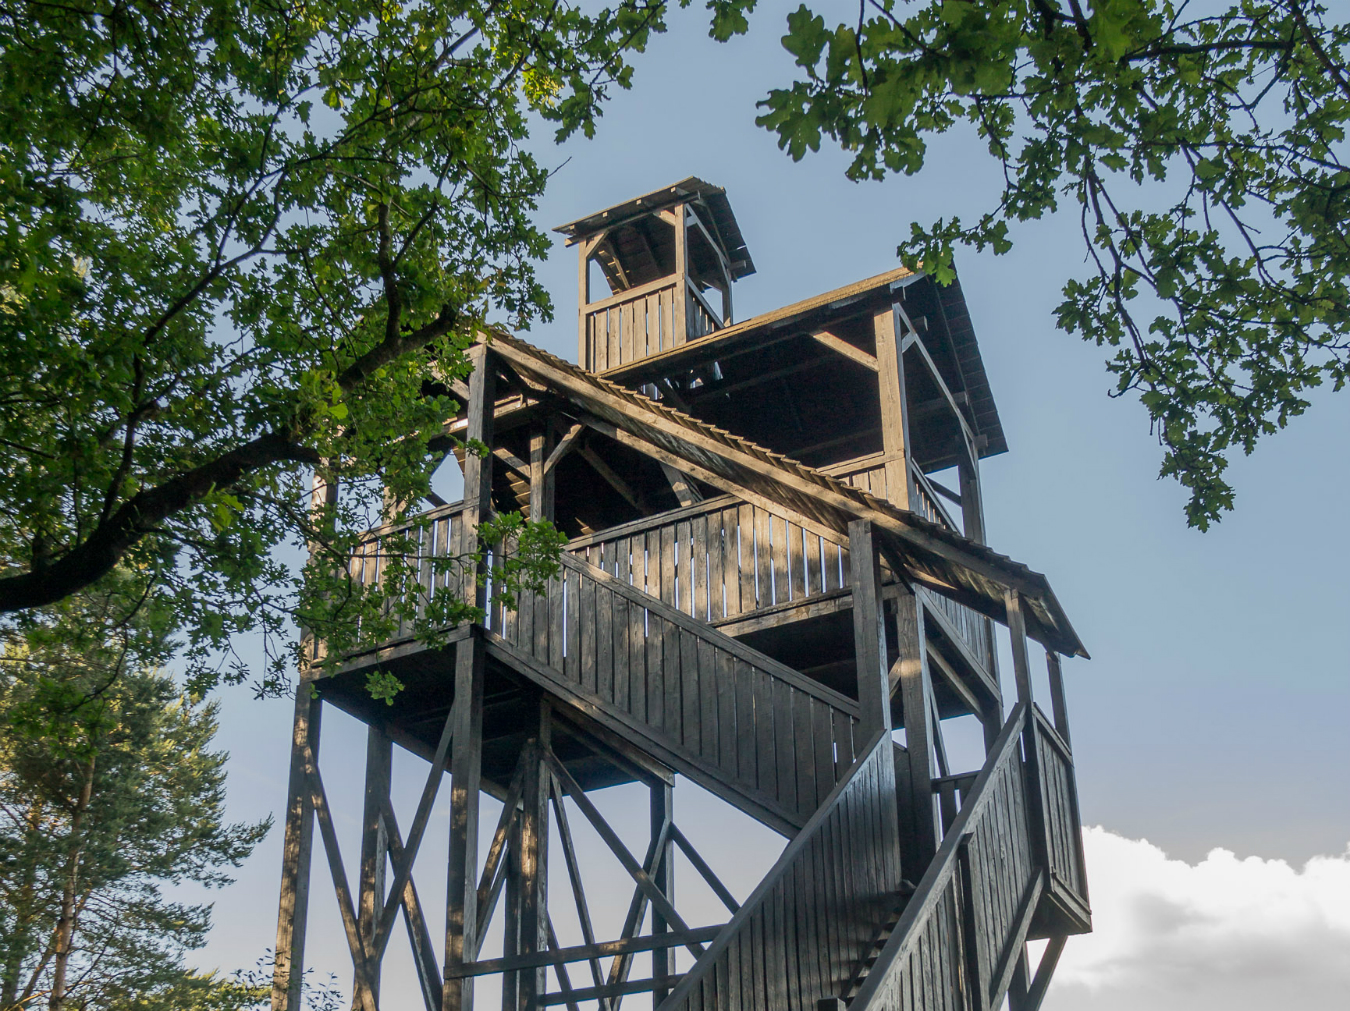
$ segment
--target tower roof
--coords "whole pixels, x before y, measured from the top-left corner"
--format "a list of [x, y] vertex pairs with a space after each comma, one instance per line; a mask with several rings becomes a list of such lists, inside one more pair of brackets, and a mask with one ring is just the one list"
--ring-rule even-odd
[[566, 236], [569, 246], [589, 236], [692, 199], [705, 207], [711, 220], [705, 222], [723, 246], [728, 260], [733, 281], [755, 272], [755, 268], [724, 189], [693, 176], [681, 181], [556, 227], [555, 231]]

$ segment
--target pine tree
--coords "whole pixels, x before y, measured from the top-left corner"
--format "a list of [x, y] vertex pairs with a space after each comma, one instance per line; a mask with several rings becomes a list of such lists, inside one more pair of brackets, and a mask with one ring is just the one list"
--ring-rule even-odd
[[225, 818], [225, 753], [210, 749], [217, 727], [217, 707], [183, 697], [170, 676], [153, 666], [127, 664], [154, 654], [155, 634], [93, 644], [87, 635], [61, 636], [62, 620], [7, 640], [0, 664], [0, 1009], [30, 1009], [199, 1007], [217, 1009], [253, 1006], [251, 986], [191, 972], [184, 964], [184, 953], [203, 944], [210, 924], [210, 906], [167, 899], [163, 886], [188, 881], [215, 887], [229, 882], [226, 869], [240, 864], [271, 824], [229, 824]]

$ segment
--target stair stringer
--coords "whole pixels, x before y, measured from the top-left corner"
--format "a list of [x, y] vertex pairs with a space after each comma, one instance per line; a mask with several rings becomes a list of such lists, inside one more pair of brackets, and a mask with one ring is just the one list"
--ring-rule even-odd
[[515, 611], [490, 607], [486, 640], [490, 654], [628, 742], [788, 837], [796, 836], [855, 762], [857, 703], [578, 558], [563, 555], [561, 571], [541, 593], [521, 593]]

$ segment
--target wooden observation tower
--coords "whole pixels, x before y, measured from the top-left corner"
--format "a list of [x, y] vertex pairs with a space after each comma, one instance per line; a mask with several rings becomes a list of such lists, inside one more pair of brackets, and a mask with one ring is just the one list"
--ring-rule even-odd
[[[446, 433], [483, 440], [492, 455], [463, 459], [465, 498], [372, 533], [349, 570], [358, 584], [380, 580], [394, 551], [429, 559], [471, 550], [481, 521], [500, 509], [548, 518], [569, 537], [557, 578], [507, 611], [486, 579], [425, 576], [409, 592], [475, 594], [488, 619], [452, 630], [437, 649], [399, 637], [323, 676], [306, 674], [297, 695], [273, 1007], [298, 1011], [311, 857], [326, 853], [354, 965], [354, 1007], [379, 1008], [382, 956], [402, 918], [427, 1011], [470, 1009], [477, 978], [500, 975], [503, 1009], [620, 1007], [625, 995], [647, 993], [660, 1011], [819, 1011], [830, 1008], [965, 1011], [1037, 1009], [1066, 937], [1091, 928], [1060, 657], [1086, 654], [1045, 578], [985, 545], [979, 460], [1007, 450], [961, 289], [900, 269], [739, 322], [732, 319], [732, 283], [755, 270], [723, 190], [691, 178], [559, 228], [580, 253], [579, 367], [502, 333], [475, 345], [471, 380], [454, 388], [465, 406]], [[684, 777], [785, 836], [787, 845], [761, 882], [721, 882], [678, 825], [676, 777]], [[348, 882], [318, 765], [320, 712], [333, 704], [369, 725], [358, 882]], [[584, 819], [629, 876], [632, 894], [619, 936], [596, 936], [571, 827]], [[447, 907], [419, 898], [413, 874], [437, 794], [450, 796]], [[628, 848], [588, 795], [623, 782], [649, 787], [651, 834], [645, 850]], [[400, 825], [389, 798], [394, 744], [431, 764], [416, 815]], [[676, 851], [727, 906], [723, 923], [687, 921], [674, 873]], [[979, 768], [950, 768], [942, 725], [966, 714], [983, 724], [984, 757]], [[1045, 648], [1051, 717], [1033, 700], [1031, 639]], [[391, 705], [369, 698], [365, 676], [378, 666], [406, 685]], [[479, 807], [484, 793], [504, 802], [496, 829], [480, 847]], [[996, 664], [995, 624], [1009, 629], [1013, 670], [1005, 688]], [[575, 907], [581, 939], [562, 944], [549, 911]], [[501, 956], [479, 957], [492, 918], [504, 924]], [[1038, 962], [1026, 954], [1030, 939], [1050, 939]], [[565, 864], [549, 868], [549, 839]]]

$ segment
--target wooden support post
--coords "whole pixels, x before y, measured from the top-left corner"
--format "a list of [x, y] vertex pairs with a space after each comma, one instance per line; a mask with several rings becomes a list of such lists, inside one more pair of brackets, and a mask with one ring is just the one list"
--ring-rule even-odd
[[958, 465], [959, 474], [963, 532], [968, 539], [984, 544], [985, 534], [982, 495], [977, 458], [972, 454], [965, 451], [964, 438], [962, 438], [963, 446]]
[[1071, 743], [1060, 656], [1052, 650], [1046, 650], [1046, 657], [1049, 679], [1053, 719], [1057, 731], [1066, 744]]
[[688, 306], [690, 298], [688, 290], [688, 232], [686, 205], [682, 203], [673, 208], [675, 237], [675, 284], [672, 327], [675, 345], [683, 344], [689, 339], [688, 318]]
[[931, 676], [926, 651], [926, 635], [922, 605], [916, 593], [904, 586], [896, 599], [896, 621], [898, 652], [896, 679], [903, 709], [908, 757], [908, 782], [897, 785], [905, 794], [901, 807], [910, 813], [910, 823], [904, 838], [902, 859], [908, 862], [910, 880], [917, 880], [928, 866], [937, 850], [939, 822], [935, 810], [932, 781], [935, 777], [934, 760], [935, 729], [933, 725]]
[[890, 306], [875, 312], [873, 319], [880, 398], [883, 449], [888, 458], [886, 465], [887, 499], [902, 509], [910, 509], [911, 491], [908, 413], [903, 357], [894, 307]]
[[871, 523], [864, 520], [856, 520], [849, 523], [849, 538], [854, 631], [860, 723], [857, 733], [859, 741], [869, 741], [878, 731], [891, 729], [890, 697], [881, 589], [880, 556]]
[[[541, 700], [538, 731], [522, 756], [523, 768], [520, 815], [516, 820], [510, 854], [515, 880], [515, 895], [508, 897], [506, 930], [509, 937], [513, 936], [515, 952], [503, 952], [529, 957], [548, 950], [547, 865], [549, 828], [548, 809], [553, 777], [544, 757], [551, 749], [551, 715], [548, 700]], [[503, 979], [503, 1011], [533, 1011], [546, 989], [546, 966], [539, 966], [507, 973]]]
[[282, 872], [271, 1006], [272, 1011], [301, 1011], [305, 945], [313, 838], [313, 808], [307, 772], [306, 753], [318, 753], [320, 733], [321, 700], [312, 694], [310, 681], [302, 679], [297, 686], [291, 757], [288, 775], [288, 797], [283, 842]]
[[[368, 729], [366, 777], [364, 791], [360, 871], [357, 914], [360, 934], [371, 957], [368, 969], [372, 1001], [378, 1004], [380, 976], [380, 953], [377, 943], [378, 928], [385, 901], [386, 889], [386, 870], [389, 841], [383, 813], [389, 803], [391, 779], [392, 741], [381, 728], [371, 724]], [[363, 1006], [363, 995], [358, 992], [354, 994], [353, 1007]]]
[[555, 492], [555, 469], [545, 467], [555, 443], [555, 426], [552, 418], [548, 418], [531, 434], [530, 447], [530, 520], [553, 519]]
[[583, 240], [578, 244], [579, 264], [578, 289], [578, 321], [579, 325], [578, 338], [578, 361], [584, 369], [595, 370], [594, 354], [588, 345], [587, 332], [587, 311], [591, 298], [589, 279], [590, 272], [589, 267], [590, 256], [594, 246], [590, 242]]
[[[651, 839], [659, 839], [673, 819], [673, 791], [671, 785], [657, 782], [650, 787], [650, 813]], [[672, 839], [665, 844], [665, 852], [657, 857], [656, 868], [652, 876], [658, 888], [669, 901], [674, 902], [674, 843]], [[674, 961], [671, 949], [662, 947], [653, 950], [652, 978], [664, 978], [674, 974]], [[668, 933], [668, 922], [657, 910], [653, 909], [652, 924], [652, 935]], [[653, 993], [653, 1007], [660, 1004], [668, 992], [665, 988], [658, 988]], [[668, 838], [674, 833], [666, 832]]]
[[[480, 441], [490, 447], [493, 441], [493, 412], [496, 396], [496, 374], [493, 361], [486, 345], [477, 343], [467, 351], [473, 367], [470, 383], [466, 439]], [[462, 556], [478, 550], [478, 527], [490, 515], [493, 460], [492, 453], [480, 458], [476, 453], [467, 452], [464, 463], [464, 504], [462, 536], [459, 552]], [[484, 568], [480, 563], [465, 572], [464, 598], [486, 607], [486, 586], [480, 578]]]
[[1018, 702], [1031, 704], [1032, 700], [1032, 692], [1024, 610], [1024, 603], [1019, 593], [1010, 590], [1005, 593], [1005, 600], [1011, 644]]
[[456, 645], [455, 688], [451, 750], [451, 807], [443, 1011], [471, 1011], [473, 1000], [473, 980], [455, 974], [464, 964], [477, 958], [477, 857], [482, 745], [483, 687], [486, 654], [481, 632], [475, 627], [469, 636]]

